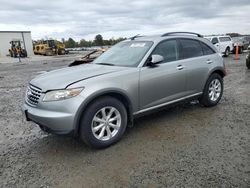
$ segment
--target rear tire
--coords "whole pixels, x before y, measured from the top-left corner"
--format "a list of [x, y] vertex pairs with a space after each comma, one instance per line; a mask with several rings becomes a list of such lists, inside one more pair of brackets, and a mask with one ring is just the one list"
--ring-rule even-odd
[[239, 54], [242, 54], [243, 52], [243, 47], [239, 47]]
[[248, 55], [246, 61], [246, 65], [249, 70], [250, 68], [250, 55]]
[[230, 53], [230, 49], [231, 48], [227, 47], [224, 53], [224, 56], [227, 57], [228, 57]]
[[213, 73], [208, 79], [207, 81], [204, 89], [203, 94], [199, 100], [201, 104], [207, 107], [211, 107], [217, 105], [221, 98], [223, 94], [223, 81], [222, 77], [218, 74], [217, 73]]
[[103, 97], [98, 99], [91, 104], [87, 108], [85, 112], [84, 110], [83, 116], [80, 123], [80, 136], [81, 140], [89, 146], [95, 148], [104, 148], [109, 146], [115, 143], [120, 140], [126, 129], [127, 123], [127, 112], [125, 107], [120, 101], [115, 98], [111, 97]]

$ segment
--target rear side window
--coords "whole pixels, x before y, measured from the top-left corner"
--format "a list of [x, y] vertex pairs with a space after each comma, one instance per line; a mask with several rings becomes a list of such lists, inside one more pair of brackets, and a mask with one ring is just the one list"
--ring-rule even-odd
[[164, 62], [169, 62], [174, 61], [178, 59], [178, 52], [177, 41], [175, 40], [166, 40], [168, 41], [161, 42], [154, 50], [152, 54], [155, 55], [160, 55], [164, 57]]
[[190, 39], [180, 39], [181, 47], [181, 51], [180, 49], [181, 58], [183, 59], [196, 57], [204, 55], [203, 54], [202, 48], [199, 41], [194, 40]]
[[206, 44], [202, 42], [200, 42], [201, 46], [202, 46], [203, 54], [206, 55], [214, 54], [215, 52], [213, 49]]
[[219, 37], [220, 42], [225, 42], [230, 41], [232, 40], [228, 37]]

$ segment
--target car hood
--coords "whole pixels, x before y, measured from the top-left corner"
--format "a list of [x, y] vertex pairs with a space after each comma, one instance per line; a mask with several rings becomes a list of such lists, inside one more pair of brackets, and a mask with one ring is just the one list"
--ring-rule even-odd
[[39, 88], [44, 92], [50, 90], [58, 89], [62, 89], [66, 88], [70, 85], [79, 81], [102, 75], [107, 74], [114, 72], [120, 71], [125, 69], [125, 67], [113, 66], [102, 65], [92, 64], [84, 64], [79, 66], [69, 67], [65, 68], [47, 72], [36, 77], [32, 80], [31, 79], [30, 84]]

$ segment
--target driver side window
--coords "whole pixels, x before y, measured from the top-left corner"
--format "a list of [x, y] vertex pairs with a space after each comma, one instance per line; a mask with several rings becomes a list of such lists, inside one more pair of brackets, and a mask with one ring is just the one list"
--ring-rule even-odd
[[213, 43], [211, 44], [215, 44], [219, 43], [218, 39], [217, 38], [213, 38], [211, 42]]
[[153, 55], [160, 55], [164, 57], [164, 61], [162, 63], [170, 62], [173, 61], [178, 60], [178, 52], [177, 41], [175, 40], [168, 40], [163, 42], [162, 42], [159, 44], [158, 45], [154, 50], [152, 54]]

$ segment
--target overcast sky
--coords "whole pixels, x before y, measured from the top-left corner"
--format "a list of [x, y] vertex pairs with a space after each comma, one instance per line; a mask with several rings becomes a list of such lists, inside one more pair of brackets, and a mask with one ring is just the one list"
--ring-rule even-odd
[[44, 0], [1, 0], [0, 11], [0, 30], [31, 30], [33, 39], [50, 38], [54, 38], [58, 39], [71, 37], [77, 40], [82, 38], [89, 39], [93, 39], [96, 34], [102, 34], [104, 38], [117, 37], [128, 37], [137, 34], [155, 34], [173, 31], [189, 31], [198, 32], [202, 34], [214, 34], [230, 32], [236, 32], [246, 34], [250, 34], [250, 0], [211, 0], [207, 1], [201, 0], [158, 0], [102, 0], [52, 0], [48, 1]]

